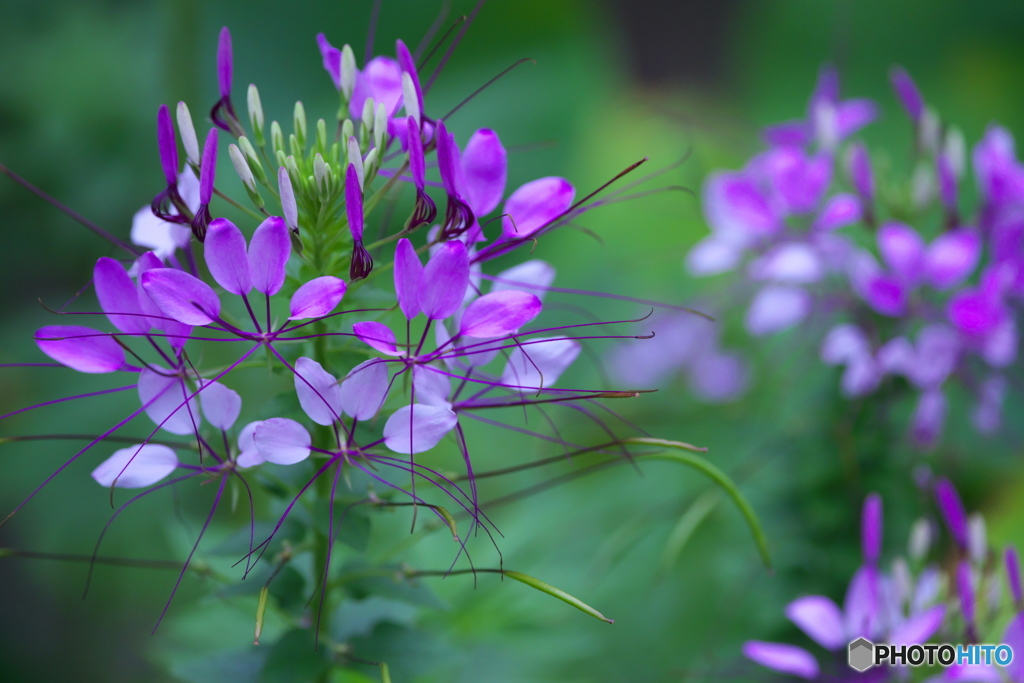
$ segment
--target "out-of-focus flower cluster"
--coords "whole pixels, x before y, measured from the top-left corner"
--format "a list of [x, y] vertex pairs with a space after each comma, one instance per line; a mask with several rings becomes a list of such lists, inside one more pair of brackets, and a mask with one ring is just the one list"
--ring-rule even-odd
[[[685, 263], [692, 274], [705, 277], [733, 271], [742, 277], [744, 296], [751, 295], [744, 319], [747, 332], [761, 338], [801, 325], [820, 335], [820, 360], [841, 368], [841, 393], [848, 398], [867, 396], [895, 378], [917, 394], [910, 432], [917, 445], [928, 448], [941, 439], [950, 388], [954, 382], [974, 396], [973, 424], [983, 434], [998, 430], [1007, 384], [1004, 372], [1016, 360], [1018, 340], [1014, 306], [1024, 292], [1024, 166], [1016, 158], [1013, 139], [1006, 129], [992, 124], [969, 154], [964, 136], [927, 106], [907, 72], [895, 67], [890, 77], [897, 97], [911, 122], [914, 135], [905, 148], [911, 157], [906, 175], [897, 174], [899, 154], [868, 149], [857, 135], [878, 117], [877, 105], [866, 99], [842, 99], [836, 71], [824, 67], [803, 119], [772, 126], [762, 132], [768, 148], [751, 159], [742, 170], [713, 173], [703, 187], [703, 208], [712, 233], [689, 252]], [[971, 205], [963, 199], [969, 182], [977, 185], [979, 200]]]

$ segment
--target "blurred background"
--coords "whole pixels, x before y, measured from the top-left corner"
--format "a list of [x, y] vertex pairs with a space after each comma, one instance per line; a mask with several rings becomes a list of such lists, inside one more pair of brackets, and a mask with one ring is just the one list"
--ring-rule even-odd
[[[683, 377], [663, 377], [656, 393], [615, 407], [654, 435], [708, 446], [710, 459], [736, 478], [764, 522], [776, 567], [766, 573], [737, 511], [696, 474], [661, 464], [612, 468], [494, 510], [505, 564], [562, 587], [617, 620], [609, 627], [536, 592], [491, 577], [427, 579], [435, 597], [381, 602], [377, 618], [350, 627], [369, 651], [382, 646], [398, 681], [612, 681], [772, 680], [738, 655], [744, 639], [797, 639], [781, 609], [801, 592], [839, 597], [859, 560], [859, 510], [865, 493], [878, 489], [887, 499], [886, 547], [897, 553], [924, 502], [913, 495], [912, 470], [924, 464], [956, 478], [970, 508], [987, 512], [993, 542], [1022, 541], [1017, 406], [1010, 405], [1004, 437], [982, 443], [953, 416], [946, 445], [926, 460], [906, 447], [904, 436], [839, 403], [833, 373], [803, 371], [795, 333], [753, 343], [741, 330], [707, 328], [754, 361], [750, 392], [737, 402], [708, 406], [695, 399]], [[478, 127], [493, 127], [511, 151], [509, 188], [541, 175], [562, 175], [587, 192], [641, 158], [650, 158], [638, 175], [686, 161], [647, 186], [690, 188], [603, 207], [579, 221], [591, 233], [566, 229], [541, 242], [535, 255], [557, 265], [557, 284], [682, 304], [715, 300], [715, 292], [684, 274], [682, 258], [707, 231], [698, 201], [702, 179], [713, 168], [738, 168], [758, 147], [758, 127], [802, 115], [821, 63], [838, 65], [844, 95], [874, 98], [885, 114], [864, 136], [873, 144], [908, 145], [908, 127], [889, 92], [887, 69], [901, 63], [915, 77], [927, 100], [975, 141], [991, 120], [1024, 134], [1023, 4], [1009, 0], [970, 4], [898, 0], [655, 1], [495, 0], [485, 5], [426, 100], [430, 112], [444, 112], [517, 59], [531, 57], [450, 120], [460, 142]], [[227, 24], [234, 37], [236, 104], [250, 81], [258, 83], [268, 117], [289, 121], [292, 102], [302, 98], [311, 117], [333, 115], [336, 94], [320, 64], [314, 36], [323, 31], [334, 44], [352, 43], [361, 64], [371, 12], [370, 2], [233, 0], [56, 1], [0, 0], [0, 162], [115, 234], [127, 237], [132, 214], [162, 188], [153, 124], [158, 105], [185, 99], [198, 122], [216, 98], [216, 32]], [[76, 562], [7, 557], [0, 555], [0, 681], [196, 681], [247, 680], [220, 672], [205, 657], [250, 646], [254, 602], [208, 591], [190, 576], [157, 634], [149, 635], [173, 585], [175, 571], [101, 566], [83, 602], [86, 567]], [[0, 177], [4, 246], [0, 251], [0, 363], [40, 361], [31, 331], [53, 320], [39, 302], [59, 307], [88, 281], [95, 258], [111, 252], [105, 243], [14, 183]], [[0, 548], [88, 555], [110, 513], [107, 493], [87, 478], [100, 456], [73, 465], [0, 531]], [[209, 500], [203, 491], [147, 501], [112, 526], [103, 555], [182, 560], [203, 513], [185, 502]], [[0, 458], [0, 510], [9, 510], [75, 451], [75, 442], [5, 443]], [[124, 415], [133, 398], [128, 392], [6, 419], [0, 435], [90, 432]], [[3, 369], [0, 413], [117, 383], [50, 368]], [[391, 54], [395, 37], [416, 45], [441, 8], [439, 1], [384, 0], [376, 33], [377, 54]], [[419, 567], [448, 567], [452, 551], [435, 535], [409, 542], [398, 558]], [[509, 439], [480, 456], [491, 467], [524, 461], [523, 454], [551, 454], [536, 444]], [[407, 538], [407, 518], [376, 528], [369, 552], [382, 557]], [[592, 311], [606, 320], [638, 317], [645, 308], [602, 301]], [[490, 499], [545, 479], [534, 473], [487, 489]], [[208, 547], [237, 528], [226, 514]], [[449, 19], [472, 10], [472, 3], [454, 1]]]

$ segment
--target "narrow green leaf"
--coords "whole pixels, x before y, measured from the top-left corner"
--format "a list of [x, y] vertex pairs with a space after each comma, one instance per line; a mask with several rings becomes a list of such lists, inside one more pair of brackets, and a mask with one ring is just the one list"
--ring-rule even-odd
[[506, 570], [500, 572], [505, 576], [521, 582], [535, 589], [555, 597], [587, 614], [607, 623], [612, 624], [614, 620], [606, 617], [598, 611], [571, 595], [542, 581], [522, 573], [516, 571]]
[[661, 566], [662, 571], [667, 572], [673, 567], [683, 548], [696, 530], [721, 499], [721, 493], [717, 490], [703, 492], [686, 510], [669, 536], [662, 555]]
[[259, 640], [263, 629], [265, 613], [268, 601], [269, 590], [269, 586], [263, 586], [260, 591], [257, 609], [254, 639], [254, 645], [259, 645]]
[[379, 664], [381, 675], [381, 679], [382, 683], [393, 683], [390, 675], [389, 668], [386, 662], [381, 661]]

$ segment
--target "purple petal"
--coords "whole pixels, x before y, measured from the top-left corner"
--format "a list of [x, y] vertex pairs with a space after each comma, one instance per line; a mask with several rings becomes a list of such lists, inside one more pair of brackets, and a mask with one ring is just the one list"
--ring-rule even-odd
[[317, 42], [322, 56], [324, 69], [327, 71], [337, 89], [341, 90], [341, 51], [330, 44], [323, 33], [319, 33], [316, 37]]
[[979, 396], [977, 405], [971, 415], [972, 423], [979, 432], [986, 435], [991, 435], [998, 430], [1002, 422], [1003, 405], [1008, 389], [1008, 384], [1004, 377], [996, 375], [987, 378], [982, 382], [978, 392]]
[[870, 256], [861, 252], [850, 261], [850, 271], [851, 283], [857, 293], [872, 309], [881, 314], [892, 317], [900, 317], [906, 312], [908, 291], [897, 277], [884, 274]]
[[717, 404], [732, 402], [741, 397], [748, 387], [749, 381], [748, 363], [737, 354], [711, 350], [699, 354], [696, 360], [689, 366], [689, 387], [702, 402]]
[[917, 351], [912, 343], [903, 336], [889, 340], [878, 350], [877, 359], [880, 368], [884, 373], [892, 375], [901, 375], [908, 378], [912, 376], [919, 365]]
[[755, 180], [744, 173], [713, 173], [703, 186], [703, 206], [707, 222], [716, 234], [734, 238], [734, 242], [744, 244], [754, 239], [774, 234], [782, 228], [782, 217]]
[[944, 290], [956, 286], [969, 276], [979, 261], [981, 250], [981, 240], [977, 232], [970, 229], [959, 229], [939, 235], [929, 247], [925, 256], [925, 277], [930, 284], [937, 289]]
[[408, 74], [412, 82], [417, 99], [418, 111], [422, 112], [424, 107], [423, 98], [423, 94], [414, 59], [403, 41], [400, 39], [396, 41], [396, 55], [402, 72]]
[[110, 321], [121, 332], [143, 334], [149, 330], [150, 320], [144, 316], [136, 286], [120, 263], [109, 257], [102, 257], [96, 261], [94, 269], [94, 284], [100, 305]]
[[343, 381], [341, 385], [342, 408], [346, 414], [358, 420], [367, 420], [374, 417], [382, 405], [387, 396], [389, 385], [389, 377], [386, 364], [379, 359], [370, 359], [356, 366]]
[[252, 287], [247, 252], [246, 240], [235, 224], [224, 218], [217, 218], [210, 223], [204, 245], [204, 254], [207, 265], [214, 280], [229, 292], [240, 296], [248, 294]]
[[565, 179], [558, 177], [544, 177], [525, 184], [513, 192], [505, 203], [504, 210], [505, 215], [502, 219], [502, 230], [504, 238], [528, 238], [564, 214], [572, 204], [575, 194], [575, 188]]
[[819, 281], [824, 276], [824, 265], [814, 249], [810, 245], [800, 242], [791, 242], [778, 245], [770, 250], [750, 265], [749, 274], [753, 280], [771, 280], [776, 282], [794, 284], [807, 284]]
[[230, 97], [232, 81], [232, 70], [233, 62], [231, 36], [227, 27], [223, 27], [220, 32], [218, 41], [217, 62], [218, 81], [221, 97]]
[[573, 363], [580, 353], [581, 347], [576, 341], [565, 339], [538, 339], [527, 345], [516, 347], [510, 354], [501, 378], [501, 383], [516, 388], [523, 392], [548, 388], [552, 387], [564, 371]]
[[415, 393], [414, 399], [416, 403], [421, 403], [426, 405], [451, 407], [449, 400], [451, 393], [451, 378], [428, 365], [418, 365], [413, 367], [413, 381]]
[[[1024, 680], [1024, 658], [1017, 654], [1024, 652], [1024, 613], [1018, 613], [1008, 624], [1003, 636], [1001, 642], [1008, 645], [1012, 648], [1014, 656], [1010, 663], [1004, 668], [1012, 681], [1018, 682]], [[1018, 596], [1016, 604], [1020, 605], [1020, 600]]]
[[820, 355], [823, 362], [830, 365], [846, 364], [855, 358], [870, 355], [870, 345], [864, 332], [854, 324], [841, 324], [830, 329], [822, 343]]
[[346, 211], [350, 231], [354, 241], [361, 242], [363, 237], [364, 222], [362, 189], [360, 184], [358, 171], [351, 162], [347, 167], [345, 185]]
[[914, 442], [919, 448], [930, 449], [936, 444], [941, 433], [946, 419], [947, 405], [944, 393], [939, 389], [933, 389], [922, 392], [912, 417], [911, 434]]
[[731, 271], [739, 264], [743, 254], [743, 245], [739, 240], [723, 238], [715, 233], [697, 243], [687, 255], [685, 262], [686, 266], [690, 273], [696, 276], [709, 276]]
[[779, 672], [797, 676], [809, 680], [817, 678], [820, 669], [814, 657], [804, 649], [791, 645], [758, 641], [747, 641], [743, 646], [742, 650], [745, 657], [761, 665]]
[[321, 425], [330, 425], [340, 418], [342, 401], [341, 389], [336, 378], [324, 370], [320, 363], [307, 357], [299, 357], [295, 363], [295, 374], [294, 383], [299, 402], [303, 410], [312, 421]]
[[452, 134], [449, 133], [443, 120], [438, 120], [435, 135], [438, 167], [444, 189], [449, 196], [459, 197], [460, 181], [461, 165], [459, 161], [459, 150]]
[[940, 628], [944, 619], [946, 609], [944, 605], [938, 605], [910, 618], [895, 630], [891, 632], [888, 638], [888, 642], [894, 645], [912, 645], [926, 643]]
[[869, 157], [866, 147], [858, 141], [851, 148], [849, 159], [849, 172], [858, 195], [866, 202], [871, 203], [874, 198], [874, 179]]
[[397, 348], [395, 335], [389, 327], [379, 322], [371, 321], [366, 321], [353, 324], [353, 331], [360, 340], [384, 354], [392, 356], [400, 356], [403, 352]]
[[951, 211], [955, 211], [957, 202], [957, 182], [955, 174], [949, 159], [945, 152], [937, 155], [936, 164], [938, 181], [940, 193], [940, 197], [945, 207]]
[[838, 101], [840, 92], [840, 84], [838, 71], [834, 65], [829, 64], [825, 64], [820, 67], [817, 80], [811, 98], [811, 104], [819, 102], [829, 102], [834, 103]]
[[848, 194], [839, 194], [830, 198], [816, 219], [813, 226], [815, 230], [829, 232], [855, 223], [862, 219], [862, 208], [860, 200], [855, 196]]
[[420, 190], [423, 190], [425, 186], [425, 161], [420, 128], [417, 122], [411, 117], [407, 117], [407, 149], [410, 168], [415, 187]]
[[421, 310], [419, 298], [424, 267], [409, 239], [401, 238], [396, 247], [394, 267], [394, 281], [396, 296], [400, 307], [406, 318], [411, 320], [417, 316]]
[[495, 292], [513, 289], [533, 293], [539, 300], [543, 301], [547, 288], [551, 286], [555, 277], [555, 268], [548, 263], [538, 258], [525, 262], [501, 272], [495, 278], [491, 291]]
[[263, 221], [253, 234], [248, 251], [248, 260], [253, 286], [256, 290], [268, 295], [274, 295], [283, 287], [286, 274], [286, 265], [291, 252], [291, 244], [287, 227], [282, 217], [270, 216]]
[[151, 251], [138, 259], [136, 263], [138, 281], [136, 285], [140, 306], [145, 313], [150, 316], [150, 325], [167, 333], [167, 341], [174, 349], [180, 349], [187, 342], [192, 329], [190, 325], [178, 322], [167, 317], [146, 291], [142, 283], [142, 275], [150, 270], [163, 268], [163, 264], [159, 260]]
[[186, 405], [185, 399], [193, 393], [179, 376], [171, 375], [164, 368], [154, 365], [142, 370], [139, 375], [138, 388], [139, 398], [144, 407], [146, 413], [154, 423], [170, 433], [180, 435], [190, 435], [195, 433], [202, 422], [197, 398], [191, 398]]
[[294, 190], [288, 171], [285, 167], [279, 167], [278, 179], [279, 192], [283, 215], [288, 228], [294, 231], [298, 231], [298, 210], [295, 197]]
[[507, 154], [496, 133], [489, 129], [480, 129], [473, 134], [462, 153], [461, 166], [464, 190], [471, 208], [477, 217], [483, 216], [494, 210], [501, 201], [505, 190], [507, 174]]
[[236, 460], [239, 467], [248, 468], [256, 466], [266, 461], [260, 454], [256, 446], [254, 438], [255, 429], [264, 423], [261, 421], [255, 421], [247, 424], [240, 430], [237, 440], [239, 451]]
[[541, 311], [542, 303], [534, 294], [514, 290], [489, 293], [472, 302], [466, 309], [461, 319], [460, 334], [463, 336], [486, 339], [504, 336], [517, 330], [523, 325], [533, 320]]
[[205, 140], [201, 162], [199, 183], [200, 195], [200, 203], [207, 206], [212, 199], [216, 170], [218, 142], [218, 133], [216, 128], [211, 128]]
[[113, 338], [102, 332], [88, 327], [56, 325], [40, 328], [35, 335], [36, 344], [42, 352], [57, 362], [83, 373], [105, 373], [117, 371], [125, 365], [124, 350]]
[[973, 629], [975, 621], [975, 610], [976, 604], [974, 590], [975, 592], [970, 563], [966, 560], [961, 560], [957, 566], [955, 577], [955, 583], [956, 591], [960, 601], [961, 608], [961, 612], [969, 628]]
[[366, 99], [372, 97], [376, 104], [383, 104], [389, 117], [393, 115], [399, 108], [402, 100], [402, 70], [400, 65], [396, 60], [386, 57], [378, 56], [368, 62], [362, 72], [358, 75], [349, 108], [352, 119], [360, 120]]
[[311, 438], [307, 430], [299, 423], [293, 420], [285, 418], [272, 418], [261, 423], [255, 428], [253, 437], [260, 456], [267, 462], [282, 465], [291, 465], [306, 459], [310, 455]]
[[420, 278], [419, 305], [430, 320], [439, 320], [451, 317], [460, 306], [469, 283], [470, 268], [468, 251], [461, 241], [453, 240], [445, 243], [435, 252], [424, 269]]
[[170, 268], [161, 268], [147, 271], [142, 275], [140, 280], [146, 292], [165, 315], [188, 325], [205, 325], [211, 323], [220, 314], [220, 302], [215, 292], [206, 284], [188, 273]]
[[901, 66], [894, 66], [890, 71], [890, 80], [898, 98], [910, 118], [916, 123], [920, 121], [924, 108], [924, 101], [915, 83], [906, 71]]
[[290, 315], [289, 320], [301, 320], [325, 316], [331, 313], [343, 299], [347, 289], [345, 281], [333, 276], [322, 276], [307, 282], [298, 288], [290, 300]]
[[906, 375], [919, 389], [930, 389], [940, 386], [956, 368], [962, 347], [959, 335], [946, 324], [931, 324], [922, 329], [918, 336], [916, 354], [911, 371]]
[[983, 290], [979, 289], [966, 289], [954, 294], [947, 304], [947, 317], [960, 331], [969, 337], [978, 338], [983, 338], [991, 334], [1003, 324], [1007, 317], [1006, 310], [999, 301]]
[[458, 421], [456, 414], [449, 407], [418, 404], [413, 404], [399, 408], [388, 420], [383, 430], [386, 447], [397, 453], [410, 454], [420, 453], [431, 449], [450, 431], [454, 428]]
[[878, 118], [878, 107], [873, 101], [866, 99], [854, 99], [841, 102], [836, 106], [836, 121], [838, 136], [840, 140], [844, 139], [854, 134]]
[[[1005, 550], [1005, 562], [1008, 581], [1014, 601], [1019, 607], [1024, 600], [1024, 592], [1022, 590], [1020, 566], [1018, 554], [1015, 548], [1011, 546]], [[1024, 640], [1020, 643], [1024, 648]]]
[[752, 161], [752, 167], [767, 177], [786, 210], [792, 213], [804, 213], [812, 211], [818, 207], [831, 180], [832, 170], [832, 161], [828, 154], [820, 154], [809, 158], [801, 149], [788, 147], [769, 150]]
[[798, 287], [779, 285], [770, 285], [761, 289], [753, 299], [747, 313], [745, 323], [747, 331], [754, 336], [761, 336], [782, 331], [796, 325], [806, 317], [811, 310], [812, 300], [808, 292]]
[[235, 391], [216, 381], [205, 381], [199, 396], [203, 413], [210, 424], [219, 429], [226, 431], [231, 429], [240, 414], [242, 403], [240, 395]]
[[883, 518], [882, 499], [876, 492], [867, 496], [864, 503], [862, 514], [862, 547], [865, 561], [871, 564], [876, 564], [879, 558], [881, 549], [883, 529]]
[[837, 650], [845, 646], [847, 642], [843, 622], [842, 614], [839, 608], [831, 599], [821, 596], [806, 596], [798, 599], [790, 603], [786, 609], [786, 616], [812, 639], [827, 650]]
[[1015, 321], [1007, 316], [985, 339], [980, 352], [984, 360], [993, 368], [1004, 368], [1010, 365], [1016, 358], [1018, 341]]
[[893, 222], [888, 222], [879, 229], [877, 240], [883, 260], [898, 278], [912, 284], [917, 282], [921, 278], [924, 262], [925, 245], [918, 232], [905, 224]]
[[92, 478], [103, 487], [114, 486], [120, 488], [142, 488], [150, 486], [165, 478], [178, 466], [178, 460], [174, 451], [167, 446], [151, 444], [133, 446], [115, 451], [111, 456], [90, 473]]
[[870, 356], [853, 358], [848, 365], [841, 379], [841, 394], [848, 398], [854, 398], [864, 396], [871, 393], [878, 385], [882, 378], [882, 373], [878, 366]]
[[882, 611], [881, 578], [875, 568], [868, 566], [861, 566], [854, 575], [849, 584], [844, 604], [844, 617], [847, 637], [854, 639], [864, 637], [870, 640], [879, 634], [882, 622]]
[[973, 163], [978, 184], [982, 195], [991, 206], [999, 207], [1007, 203], [1024, 199], [1024, 171], [1016, 160], [1013, 136], [1004, 128], [993, 125], [988, 128], [983, 138], [973, 149]]
[[935, 487], [936, 500], [941, 514], [946, 522], [954, 541], [962, 549], [967, 549], [967, 517], [961, 500], [956, 490], [949, 480], [943, 477], [939, 479]]
[[159, 154], [163, 171], [168, 185], [172, 185], [176, 183], [178, 176], [178, 154], [171, 116], [167, 105], [161, 105], [158, 111], [157, 132]]
[[812, 139], [812, 129], [805, 121], [798, 120], [769, 125], [762, 129], [762, 139], [770, 146], [791, 146], [802, 147], [810, 143]]

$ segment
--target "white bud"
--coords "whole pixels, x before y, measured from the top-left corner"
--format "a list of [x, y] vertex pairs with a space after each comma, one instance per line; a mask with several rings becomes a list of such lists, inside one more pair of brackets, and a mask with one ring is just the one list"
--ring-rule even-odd
[[378, 159], [378, 148], [373, 148], [367, 154], [364, 160], [364, 175], [372, 175], [376, 170], [375, 165]]
[[314, 158], [313, 164], [314, 176], [318, 189], [323, 193], [326, 189], [325, 181], [328, 173], [328, 167], [321, 154], [317, 153]]
[[238, 140], [239, 147], [256, 179], [263, 184], [266, 180], [266, 175], [255, 149], [249, 140], [245, 136], [241, 136]]
[[980, 513], [975, 512], [969, 515], [968, 520], [968, 555], [975, 564], [980, 566], [984, 561], [987, 551], [987, 540], [986, 527], [984, 519]]
[[246, 187], [250, 189], [255, 189], [255, 181], [251, 170], [238, 146], [234, 144], [229, 144], [229, 155], [236, 172]]
[[915, 169], [911, 181], [911, 198], [914, 206], [919, 209], [927, 206], [932, 203], [936, 195], [936, 182], [933, 170], [930, 165], [923, 163], [919, 163]]
[[421, 117], [422, 113], [419, 107], [419, 102], [411, 75], [403, 71], [402, 76], [403, 104], [406, 114], [414, 119], [418, 126], [421, 122]]
[[247, 93], [247, 100], [250, 122], [258, 140], [262, 139], [264, 124], [264, 115], [258, 90], [255, 84], [250, 84]]
[[375, 148], [383, 150], [386, 141], [387, 127], [387, 114], [384, 103], [377, 104], [374, 123], [374, 132]]
[[182, 101], [178, 103], [176, 113], [179, 132], [189, 163], [197, 167], [200, 165], [200, 154], [198, 142], [192, 119], [186, 103]]
[[374, 120], [376, 103], [372, 97], [368, 97], [364, 103], [361, 120], [364, 131], [368, 131], [372, 127]]
[[345, 44], [342, 49], [341, 53], [340, 72], [341, 91], [346, 99], [350, 98], [354, 90], [357, 73], [355, 57], [350, 44]]
[[930, 107], [926, 107], [923, 112], [919, 124], [918, 133], [919, 137], [918, 141], [921, 149], [925, 151], [934, 153], [939, 146], [941, 131], [941, 123], [938, 114]]
[[953, 171], [957, 178], [962, 178], [966, 170], [966, 144], [964, 136], [961, 130], [956, 127], [951, 127], [946, 134], [943, 149]]
[[278, 178], [279, 192], [283, 215], [286, 225], [294, 231], [298, 231], [298, 211], [292, 183], [287, 169], [283, 166], [279, 169]]
[[354, 137], [350, 137], [348, 141], [348, 154], [347, 159], [348, 163], [355, 167], [361, 189], [363, 189], [364, 183], [364, 166], [360, 148], [358, 142]]
[[913, 582], [909, 568], [904, 558], [897, 558], [893, 563], [892, 567], [893, 587], [895, 594], [893, 597], [898, 605], [902, 606], [909, 600], [913, 589]]
[[342, 128], [341, 137], [346, 140], [354, 135], [354, 125], [352, 120], [346, 118], [342, 123]]
[[932, 529], [929, 521], [924, 518], [920, 518], [913, 524], [910, 535], [908, 546], [908, 553], [911, 559], [917, 562], [921, 562], [928, 553], [931, 543]]
[[285, 143], [283, 133], [279, 123], [277, 121], [273, 121], [271, 125], [271, 144], [275, 152], [281, 151], [281, 152], [285, 151]]
[[294, 130], [300, 147], [304, 147], [307, 136], [307, 119], [304, 107], [301, 101], [297, 101], [294, 110]]

